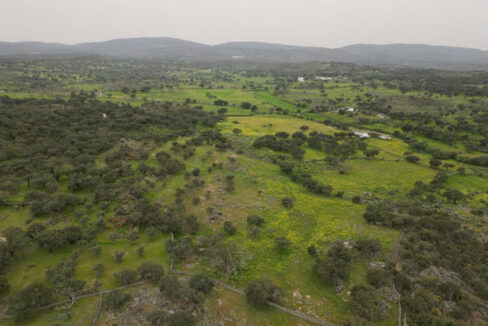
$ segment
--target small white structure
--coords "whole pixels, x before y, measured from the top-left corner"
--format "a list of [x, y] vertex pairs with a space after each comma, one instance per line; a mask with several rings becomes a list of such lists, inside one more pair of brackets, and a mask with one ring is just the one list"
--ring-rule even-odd
[[301, 83], [305, 82], [305, 78], [303, 77], [298, 77], [297, 80], [299, 82], [303, 82]]
[[362, 131], [354, 131], [353, 134], [361, 138], [370, 138], [370, 136], [368, 132]]
[[345, 111], [349, 112], [353, 112], [356, 110], [352, 107], [349, 107], [345, 109], [347, 110]]
[[315, 78], [316, 80], [325, 81], [329, 81], [333, 79], [332, 77], [316, 76]]
[[380, 139], [385, 140], [391, 140], [391, 136], [386, 134], [381, 134], [379, 137]]
[[106, 113], [102, 113], [103, 118], [106, 119], [107, 118], [107, 114]]

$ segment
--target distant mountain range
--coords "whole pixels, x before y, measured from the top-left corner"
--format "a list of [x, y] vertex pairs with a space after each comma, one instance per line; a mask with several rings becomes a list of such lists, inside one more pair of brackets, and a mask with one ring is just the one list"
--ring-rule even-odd
[[103, 42], [85, 43], [70, 45], [55, 43], [31, 42], [0, 42], [0, 56], [27, 55], [31, 56], [54, 55], [100, 55], [124, 58], [156, 58], [189, 61], [207, 61], [240, 60], [266, 62], [288, 62], [323, 61], [345, 62], [374, 65], [396, 65], [426, 68], [453, 69], [475, 69], [488, 70], [488, 51], [467, 48], [440, 46], [399, 44], [383, 45], [358, 44], [334, 49], [285, 45], [268, 43], [248, 42], [234, 42], [215, 45], [209, 45], [178, 39], [161, 37], [159, 38], [143, 38], [117, 39]]

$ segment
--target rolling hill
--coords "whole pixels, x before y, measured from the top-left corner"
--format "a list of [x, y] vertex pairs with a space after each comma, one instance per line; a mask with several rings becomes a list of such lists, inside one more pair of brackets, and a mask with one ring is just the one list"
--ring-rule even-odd
[[376, 65], [396, 65], [429, 68], [447, 69], [484, 70], [488, 69], [488, 51], [455, 47], [408, 44], [374, 45], [370, 44], [358, 44], [335, 49], [316, 47], [308, 47], [256, 42], [232, 42], [215, 45], [208, 45], [174, 38], [160, 37], [158, 38], [141, 38], [119, 39], [102, 42], [82, 43], [74, 45], [69, 45], [56, 43], [26, 42], [11, 43], [7, 42], [0, 42], [0, 56], [25, 55], [50, 55], [54, 54], [75, 55], [100, 55], [124, 58], [158, 58], [176, 60], [199, 61], [218, 61], [236, 59], [264, 62], [284, 62], [329, 61]]

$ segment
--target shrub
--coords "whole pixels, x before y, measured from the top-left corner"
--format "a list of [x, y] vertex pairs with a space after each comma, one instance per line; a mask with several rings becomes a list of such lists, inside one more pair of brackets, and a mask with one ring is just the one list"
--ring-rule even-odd
[[152, 326], [164, 326], [165, 323], [168, 317], [166, 313], [167, 312], [165, 312], [161, 310], [156, 310], [151, 312], [146, 315], [146, 319], [150, 324]]
[[386, 286], [390, 284], [390, 274], [387, 270], [379, 268], [372, 268], [367, 271], [367, 277], [368, 283], [375, 287], [376, 288], [380, 288]]
[[275, 243], [278, 249], [281, 250], [285, 250], [289, 248], [291, 244], [290, 240], [283, 236], [278, 236], [280, 237], [275, 238]]
[[314, 256], [318, 255], [317, 254], [316, 248], [314, 244], [312, 244], [308, 247], [307, 251], [308, 250], [309, 255]]
[[405, 158], [407, 162], [412, 163], [417, 163], [420, 159], [419, 157], [412, 155], [407, 155], [409, 156], [405, 156], [407, 157]]
[[151, 262], [144, 262], [138, 267], [137, 271], [139, 274], [142, 280], [146, 280], [154, 282], [159, 281], [164, 274], [164, 270], [162, 266], [158, 264]]
[[363, 286], [354, 286], [351, 290], [351, 298], [350, 307], [352, 313], [366, 319], [370, 321], [377, 320], [381, 318], [383, 314], [380, 305], [380, 301], [377, 297], [375, 291], [371, 287]]
[[129, 301], [131, 297], [130, 294], [125, 294], [123, 293], [119, 290], [115, 290], [108, 294], [104, 301], [104, 305], [110, 310], [119, 310]]
[[266, 305], [268, 301], [274, 302], [278, 302], [281, 296], [282, 292], [280, 288], [275, 285], [268, 279], [255, 279], [250, 282], [245, 290], [247, 301], [255, 306], [262, 307]]
[[281, 202], [283, 206], [287, 208], [291, 208], [292, 207], [294, 203], [294, 199], [288, 197], [284, 197], [286, 198], [283, 198]]
[[261, 217], [257, 215], [251, 215], [247, 217], [247, 223], [250, 225], [260, 226], [265, 223], [265, 220]]
[[354, 244], [355, 249], [359, 251], [362, 255], [368, 256], [372, 256], [377, 254], [381, 252], [382, 249], [381, 244], [377, 239], [359, 239], [361, 240], [356, 240]]
[[195, 320], [190, 314], [183, 311], [178, 311], [170, 316], [168, 319], [168, 326], [191, 326], [195, 325], [196, 321]]
[[0, 276], [0, 295], [2, 295], [6, 293], [9, 289], [10, 286], [9, 285], [7, 277], [4, 276]]
[[99, 278], [102, 275], [105, 269], [105, 266], [103, 264], [99, 263], [98, 263], [93, 266], [93, 270]]
[[212, 280], [205, 276], [200, 274], [197, 274], [192, 277], [189, 282], [190, 288], [203, 293], [206, 294], [210, 293], [214, 286], [214, 284]]
[[192, 254], [192, 242], [191, 238], [187, 237], [183, 237], [175, 240], [168, 240], [165, 244], [166, 248], [169, 253], [176, 261], [180, 261], [185, 259]]
[[115, 261], [118, 263], [120, 263], [125, 255], [126, 255], [126, 251], [117, 249], [117, 250], [114, 251], [114, 256], [113, 256]]
[[98, 246], [94, 246], [96, 247], [91, 247], [90, 250], [95, 256], [95, 257], [99, 258], [101, 254], [102, 250], [102, 247]]
[[343, 242], [338, 241], [334, 243], [327, 253], [327, 258], [317, 258], [314, 266], [314, 270], [322, 281], [332, 284], [337, 285], [343, 280], [347, 279], [351, 271], [351, 265], [352, 255], [351, 250], [344, 245]]
[[227, 221], [225, 222], [224, 223], [224, 230], [227, 234], [231, 236], [236, 234], [237, 229], [236, 228], [231, 221]]
[[52, 289], [44, 284], [36, 282], [34, 282], [21, 290], [11, 295], [7, 300], [8, 310], [7, 308], [7, 313], [16, 316], [23, 316], [27, 312], [34, 309], [42, 307], [54, 302], [54, 293]]
[[136, 251], [139, 257], [145, 256], [144, 255], [145, 251], [144, 246], [140, 246], [136, 249], [138, 250]]
[[183, 287], [182, 286], [177, 279], [171, 276], [163, 276], [160, 281], [160, 286], [159, 288], [161, 293], [164, 293], [168, 298], [173, 299], [177, 299], [181, 297], [183, 291]]
[[261, 231], [260, 228], [254, 225], [251, 225], [248, 232], [250, 237], [253, 239], [257, 239], [259, 236]]
[[133, 270], [125, 269], [120, 272], [116, 273], [113, 274], [116, 280], [116, 283], [120, 285], [128, 285], [136, 282], [137, 278], [137, 271]]

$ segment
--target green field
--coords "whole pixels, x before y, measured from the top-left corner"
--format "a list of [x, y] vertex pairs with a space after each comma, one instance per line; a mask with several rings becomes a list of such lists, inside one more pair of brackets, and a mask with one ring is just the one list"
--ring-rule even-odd
[[[422, 219], [416, 215], [442, 222], [450, 218], [460, 223], [449, 224], [476, 233], [470, 240], [486, 237], [486, 209], [488, 202], [488, 166], [470, 160], [486, 156], [486, 97], [459, 94], [431, 93], [407, 82], [404, 70], [391, 83], [376, 71], [364, 67], [353, 73], [339, 64], [329, 69], [344, 69], [329, 82], [319, 82], [308, 76], [305, 83], [296, 82], [296, 66], [271, 70], [253, 65], [237, 67], [134, 61], [73, 60], [61, 73], [54, 60], [0, 66], [0, 112], [7, 123], [0, 124], [0, 244], [8, 246], [4, 232], [16, 228], [24, 233], [35, 222], [46, 227], [40, 233], [74, 226], [81, 230], [83, 238], [50, 251], [38, 244], [39, 234], [30, 237], [2, 263], [0, 274], [9, 285], [0, 295], [0, 316], [6, 317], [11, 298], [35, 281], [55, 288], [46, 271], [78, 254], [75, 270], [69, 278], [86, 282], [81, 293], [90, 293], [96, 281], [101, 291], [119, 287], [113, 274], [126, 269], [135, 270], [145, 261], [157, 262], [168, 274], [169, 268], [204, 274], [244, 290], [253, 280], [268, 278], [283, 291], [279, 304], [340, 325], [357, 312], [352, 305], [354, 290], [364, 285], [373, 286], [371, 296], [384, 303], [380, 318], [370, 318], [374, 325], [396, 325], [399, 299], [390, 300], [380, 292], [410, 282], [398, 295], [402, 302], [427, 293], [437, 322], [449, 320], [454, 325], [483, 325], [479, 313], [483, 300], [486, 266], [482, 257], [474, 268], [472, 260], [458, 260], [449, 266], [451, 256], [430, 256], [447, 248], [434, 241], [454, 235], [454, 231], [439, 235], [430, 229], [413, 232], [410, 226]], [[267, 306], [258, 308], [219, 285], [211, 293], [198, 297], [205, 311], [195, 314], [200, 326], [205, 315], [214, 323], [225, 320], [228, 325], [310, 325], [305, 322]], [[0, 320], [0, 325], [89, 325], [98, 307], [98, 296], [76, 301], [70, 309], [44, 309], [24, 318]], [[340, 243], [352, 256], [343, 269], [351, 269], [337, 284], [324, 280], [315, 267]], [[455, 280], [470, 276], [474, 283], [463, 280], [463, 286], [448, 299], [439, 280], [425, 278], [421, 272], [437, 264], [456, 275]], [[71, 194], [78, 201], [72, 206], [59, 208], [51, 202], [48, 213], [35, 214], [35, 200], [48, 202]], [[367, 222], [365, 211], [387, 202], [398, 206], [380, 214], [388, 222]], [[188, 238], [191, 245], [181, 260], [166, 244]], [[374, 265], [385, 265], [387, 283], [376, 286], [369, 273]], [[98, 325], [115, 325], [121, 315], [104, 307]], [[160, 294], [156, 284], [124, 290], [135, 298], [143, 292]], [[380, 244], [374, 254], [364, 254], [354, 246], [368, 240]], [[257, 215], [265, 220], [260, 227], [250, 226], [248, 216]], [[141, 315], [158, 308], [155, 303], [139, 306]], [[236, 229], [234, 235], [224, 229], [224, 222], [231, 222]], [[197, 231], [188, 231], [192, 215], [198, 223]], [[361, 139], [352, 133], [361, 130], [374, 136]], [[274, 142], [263, 146], [254, 145], [265, 136]], [[419, 314], [409, 300], [407, 316]], [[119, 263], [113, 258], [118, 249], [126, 253]], [[287, 248], [279, 248], [279, 236], [288, 239]], [[453, 269], [469, 264], [469, 275]], [[220, 260], [229, 259], [224, 267], [215, 262], [214, 251]], [[56, 288], [56, 299], [67, 299], [66, 294]], [[389, 135], [391, 139], [375, 138], [374, 131]], [[105, 266], [101, 274], [92, 269], [100, 262]], [[257, 110], [245, 109], [244, 102], [257, 106]], [[351, 105], [356, 108], [353, 113], [340, 110]], [[184, 307], [187, 302], [178, 298], [176, 307]], [[99, 257], [93, 251], [94, 245], [102, 248]], [[409, 325], [424, 325], [417, 320], [409, 319]], [[425, 148], [415, 148], [415, 142], [425, 142]], [[486, 247], [473, 245], [473, 254]], [[226, 101], [227, 105], [215, 105], [216, 100]], [[315, 75], [325, 75], [319, 66]], [[103, 227], [94, 231], [95, 225], [103, 222]], [[457, 256], [467, 259], [466, 251]], [[145, 254], [136, 252], [142, 245]]]

